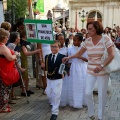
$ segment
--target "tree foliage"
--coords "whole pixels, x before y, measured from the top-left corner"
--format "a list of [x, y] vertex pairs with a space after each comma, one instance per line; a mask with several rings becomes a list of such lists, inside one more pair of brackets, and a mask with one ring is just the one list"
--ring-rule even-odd
[[15, 10], [14, 15], [15, 13], [15, 18], [18, 19], [22, 17], [26, 17], [25, 16], [27, 12], [28, 6], [28, 0], [7, 0], [8, 10], [8, 11], [12, 11], [12, 7], [14, 7], [14, 12]]

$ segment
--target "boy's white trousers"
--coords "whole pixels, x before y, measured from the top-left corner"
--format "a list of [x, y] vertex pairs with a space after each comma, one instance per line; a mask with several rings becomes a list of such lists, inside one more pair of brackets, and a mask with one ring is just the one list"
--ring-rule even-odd
[[51, 80], [47, 79], [47, 86], [45, 91], [49, 99], [49, 101], [52, 106], [52, 114], [53, 114], [57, 115], [59, 111], [60, 98], [61, 98], [62, 85], [63, 79]]

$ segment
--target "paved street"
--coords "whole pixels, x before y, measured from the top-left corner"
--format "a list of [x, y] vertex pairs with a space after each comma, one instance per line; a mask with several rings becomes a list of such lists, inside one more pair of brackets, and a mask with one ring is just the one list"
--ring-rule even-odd
[[[26, 103], [26, 99], [27, 98], [23, 97], [19, 100], [16, 100], [16, 103], [18, 104], [11, 105], [12, 111], [13, 112], [7, 113], [0, 113], [0, 120], [49, 120], [51, 115], [51, 107], [49, 106], [47, 97], [44, 95], [42, 95], [42, 90], [40, 90], [37, 88], [35, 88], [35, 80], [33, 79], [30, 80], [30, 85], [35, 92], [35, 94], [30, 96], [29, 99], [29, 104]], [[120, 83], [120, 72], [115, 72], [117, 73], [111, 74], [112, 84], [111, 93], [109, 93], [108, 97], [107, 106], [106, 104], [105, 120], [120, 120]], [[86, 107], [82, 109], [75, 109], [68, 106], [66, 107], [60, 108], [60, 113], [59, 111], [58, 119], [56, 120], [87, 120], [88, 116], [87, 113], [87, 109]], [[95, 107], [97, 108], [97, 105], [98, 104], [97, 99], [97, 95], [95, 95]], [[18, 87], [16, 90], [18, 96], [20, 93], [20, 87], [18, 90]], [[97, 115], [97, 110], [96, 108], [96, 113]]]

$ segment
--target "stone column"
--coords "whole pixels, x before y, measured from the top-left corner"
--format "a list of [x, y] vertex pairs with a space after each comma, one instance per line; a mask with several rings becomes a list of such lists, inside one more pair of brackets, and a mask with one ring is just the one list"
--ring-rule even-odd
[[65, 28], [65, 12], [64, 8], [62, 12], [63, 14], [63, 28]]
[[115, 8], [113, 4], [112, 13], [113, 16], [112, 19], [113, 17], [112, 22], [112, 29], [114, 26], [114, 17], [116, 19], [114, 15]]
[[78, 20], [77, 22], [77, 15], [78, 13], [76, 8], [75, 17], [75, 30], [79, 29], [76, 27], [78, 27], [77, 24]]
[[53, 8], [53, 25], [55, 25], [55, 12]]

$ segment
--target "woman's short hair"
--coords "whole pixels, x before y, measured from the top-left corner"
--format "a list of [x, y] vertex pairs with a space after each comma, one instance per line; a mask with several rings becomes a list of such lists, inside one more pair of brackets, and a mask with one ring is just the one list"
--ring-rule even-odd
[[0, 28], [0, 42], [1, 42], [7, 37], [9, 37], [9, 33], [10, 35], [9, 31], [5, 30], [4, 28]]
[[3, 29], [10, 31], [11, 27], [11, 24], [8, 22], [4, 22], [1, 24], [1, 28], [5, 28]]
[[10, 40], [9, 38], [10, 42], [10, 43], [14, 43], [18, 37], [19, 36], [21, 35], [17, 32], [11, 32], [10, 35]]
[[88, 22], [86, 27], [88, 30], [88, 26], [91, 24], [93, 24], [93, 26], [96, 30], [96, 32], [99, 36], [100, 35], [102, 34], [104, 29], [103, 30], [103, 26], [101, 22], [97, 21], [92, 21]]

